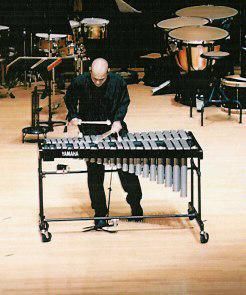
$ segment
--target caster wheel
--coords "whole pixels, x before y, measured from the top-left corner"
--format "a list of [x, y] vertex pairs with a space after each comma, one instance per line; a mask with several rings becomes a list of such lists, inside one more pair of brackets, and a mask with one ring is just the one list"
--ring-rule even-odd
[[[188, 214], [194, 214], [195, 213], [192, 209], [188, 209]], [[189, 216], [189, 220], [192, 220], [196, 217], [193, 216]]]
[[49, 227], [49, 225], [47, 221], [44, 221], [40, 223], [39, 226], [40, 231], [41, 231], [43, 230], [48, 231]]
[[52, 237], [52, 234], [48, 232], [47, 233], [47, 234], [42, 233], [41, 235], [42, 237], [42, 242], [50, 242]]
[[200, 242], [204, 244], [208, 242], [209, 238], [209, 234], [205, 232], [201, 232], [203, 233], [200, 233]]

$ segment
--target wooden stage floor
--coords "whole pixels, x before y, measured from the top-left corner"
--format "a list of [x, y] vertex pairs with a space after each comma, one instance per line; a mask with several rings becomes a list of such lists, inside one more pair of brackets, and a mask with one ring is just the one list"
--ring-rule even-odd
[[[200, 244], [199, 229], [195, 221], [184, 219], [157, 219], [147, 220], [143, 223], [131, 223], [120, 220], [118, 233], [112, 234], [97, 232], [82, 233], [82, 228], [93, 222], [82, 222], [51, 223], [50, 227], [53, 237], [51, 243], [42, 243], [38, 229], [38, 180], [37, 165], [38, 154], [36, 144], [21, 143], [21, 129], [30, 125], [31, 113], [31, 90], [17, 87], [13, 91], [17, 99], [5, 98], [0, 99], [0, 163], [1, 167], [0, 190], [0, 294], [217, 294], [246, 294], [246, 228], [245, 224], [246, 200], [246, 116], [243, 117], [243, 124], [238, 124], [238, 115], [232, 115], [230, 119], [220, 108], [210, 107], [206, 109], [204, 127], [200, 127], [200, 114], [194, 110], [194, 117], [189, 119], [189, 108], [174, 101], [173, 95], [151, 96], [151, 88], [140, 84], [129, 86], [131, 103], [126, 120], [130, 131], [141, 131], [183, 129], [192, 131], [203, 148], [204, 158], [202, 162], [202, 200], [205, 229], [210, 235], [208, 244]], [[94, 215], [90, 205], [85, 176], [74, 175], [72, 176], [54, 176], [45, 178], [45, 211], [47, 218], [57, 217]], [[178, 194], [163, 186], [140, 179], [143, 192], [142, 204], [146, 214], [167, 213], [186, 213], [188, 199], [181, 199]], [[120, 186], [117, 175], [113, 176], [111, 215], [129, 214], [129, 207], [125, 201], [125, 196]], [[64, 120], [66, 113], [64, 103], [52, 118]], [[63, 136], [63, 127], [58, 127], [49, 135], [53, 137]], [[67, 160], [72, 167], [84, 167], [83, 161]], [[69, 136], [76, 135], [76, 130], [70, 127]], [[104, 183], [107, 190], [109, 180], [108, 174]], [[42, 115], [42, 119], [47, 118], [47, 108]], [[55, 163], [45, 163], [49, 167]], [[42, 104], [47, 104], [45, 99]]]

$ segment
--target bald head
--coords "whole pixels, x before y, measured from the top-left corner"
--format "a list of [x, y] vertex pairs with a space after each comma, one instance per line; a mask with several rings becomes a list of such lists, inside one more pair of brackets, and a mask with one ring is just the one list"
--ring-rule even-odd
[[93, 73], [93, 74], [97, 75], [98, 74], [103, 74], [107, 73], [108, 69], [108, 63], [105, 59], [101, 58], [98, 58], [94, 60], [92, 64], [91, 69]]
[[101, 58], [98, 58], [94, 60], [91, 67], [91, 78], [94, 84], [98, 87], [102, 86], [106, 80], [107, 79], [108, 67], [108, 63], [105, 59]]

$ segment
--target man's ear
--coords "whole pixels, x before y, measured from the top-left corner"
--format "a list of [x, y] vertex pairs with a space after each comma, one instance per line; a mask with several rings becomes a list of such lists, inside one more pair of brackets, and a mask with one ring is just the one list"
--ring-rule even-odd
[[89, 72], [91, 72], [91, 67], [89, 67]]
[[109, 73], [111, 69], [109, 67], [107, 72]]

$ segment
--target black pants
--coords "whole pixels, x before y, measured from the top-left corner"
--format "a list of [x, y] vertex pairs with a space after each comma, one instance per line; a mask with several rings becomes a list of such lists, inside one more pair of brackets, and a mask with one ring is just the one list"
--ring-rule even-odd
[[[107, 212], [108, 212], [106, 202], [106, 198], [103, 184], [104, 182], [104, 165], [100, 165], [95, 163], [91, 163], [87, 162], [88, 180], [88, 184], [92, 208], [95, 210], [95, 216], [97, 217], [106, 216]], [[127, 199], [126, 197], [127, 202], [131, 205], [132, 204], [139, 203], [142, 197], [142, 193], [138, 177], [134, 174], [131, 174], [127, 172], [123, 172], [120, 168], [118, 172], [122, 187], [127, 194]]]

